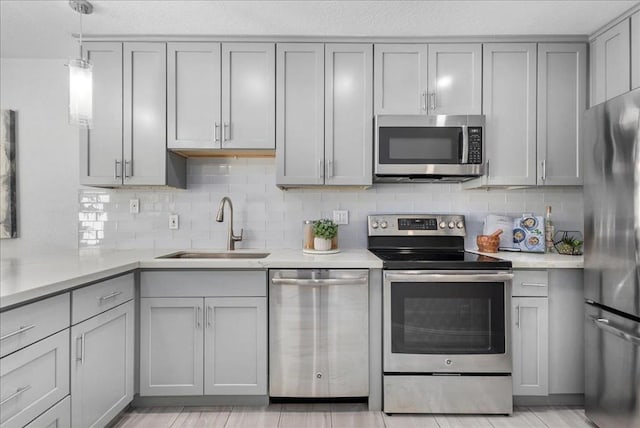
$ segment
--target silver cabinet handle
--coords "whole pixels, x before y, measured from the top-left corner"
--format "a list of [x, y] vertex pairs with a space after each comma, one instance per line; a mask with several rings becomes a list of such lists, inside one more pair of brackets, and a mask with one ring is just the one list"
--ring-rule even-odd
[[107, 295], [99, 297], [98, 299], [101, 303], [103, 300], [107, 300], [115, 297], [123, 293], [121, 292], [123, 291], [117, 291]]
[[518, 305], [516, 306], [517, 314], [516, 321], [516, 325], [519, 329], [520, 326], [521, 320], [521, 314], [520, 305]]
[[0, 341], [4, 340], [9, 338], [20, 334], [35, 328], [34, 324], [26, 326], [21, 326], [19, 329], [0, 337]]
[[230, 122], [224, 122], [223, 125], [223, 141], [229, 141], [231, 138]]
[[[85, 333], [82, 333], [81, 336], [77, 337], [76, 340], [76, 353], [80, 355], [76, 355], [76, 361], [80, 361], [81, 365], [84, 365], [85, 353]], [[80, 345], [79, 352], [78, 351], [78, 341], [80, 341]]]
[[116, 179], [121, 177], [121, 175], [119, 172], [119, 167], [121, 164], [121, 162], [120, 161], [116, 159], [115, 161], [114, 168], [114, 178], [116, 178]]
[[614, 335], [623, 339], [624, 340], [636, 345], [640, 346], [640, 337], [636, 336], [633, 332], [626, 331], [613, 325], [616, 325], [609, 320], [605, 318], [599, 318], [592, 316], [590, 316], [592, 322], [596, 326], [604, 331]]
[[324, 160], [319, 160], [318, 163], [319, 174], [320, 178], [324, 178]]
[[431, 110], [432, 112], [435, 111], [436, 107], [436, 93], [434, 92], [433, 91], [430, 95], [431, 106]]
[[333, 173], [333, 160], [329, 160], [327, 163], [327, 177], [332, 178], [334, 174]]
[[211, 313], [212, 309], [211, 306], [207, 306], [206, 311], [206, 323], [209, 327], [210, 326], [212, 325], [211, 318]]
[[338, 279], [307, 279], [285, 278], [273, 278], [272, 280], [273, 284], [308, 286], [342, 285], [354, 285], [359, 284], [368, 283], [368, 276], [363, 276], [361, 277]]
[[424, 90], [421, 95], [422, 101], [422, 109], [423, 111], [427, 111], [427, 92], [428, 91]]
[[200, 328], [201, 326], [201, 307], [197, 306], [199, 307], [196, 307], [196, 328]]
[[220, 142], [220, 125], [218, 122], [214, 122], [214, 141], [216, 142]]
[[547, 287], [547, 284], [541, 283], [530, 283], [522, 282], [521, 285], [524, 286], [541, 287]]
[[546, 160], [542, 160], [541, 162], [542, 176], [541, 178], [543, 182], [546, 181], [546, 175], [547, 177], [546, 170]]
[[133, 176], [133, 174], [132, 161], [126, 160], [124, 163], [124, 179], [129, 178]]
[[0, 406], [3, 405], [13, 399], [17, 397], [31, 388], [30, 384], [25, 386], [23, 387], [19, 387], [14, 393], [10, 395], [6, 398], [4, 400], [0, 401]]

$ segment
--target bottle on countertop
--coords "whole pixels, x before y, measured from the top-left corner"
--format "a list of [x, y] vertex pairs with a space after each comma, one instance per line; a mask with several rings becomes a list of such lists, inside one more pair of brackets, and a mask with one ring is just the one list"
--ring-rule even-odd
[[554, 246], [553, 238], [554, 234], [554, 225], [551, 216], [552, 209], [551, 205], [546, 207], [545, 228], [545, 253], [549, 253], [553, 252]]

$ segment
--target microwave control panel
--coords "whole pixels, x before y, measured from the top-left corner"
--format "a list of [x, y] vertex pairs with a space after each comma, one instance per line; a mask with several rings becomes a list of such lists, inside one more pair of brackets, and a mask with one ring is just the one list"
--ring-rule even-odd
[[469, 153], [468, 164], [482, 164], [482, 127], [468, 127]]

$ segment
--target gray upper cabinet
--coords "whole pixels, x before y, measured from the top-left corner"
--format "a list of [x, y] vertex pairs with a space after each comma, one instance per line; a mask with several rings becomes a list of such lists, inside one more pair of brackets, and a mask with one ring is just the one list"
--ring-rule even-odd
[[222, 47], [222, 149], [275, 149], [275, 45], [271, 43], [224, 43]]
[[640, 87], [640, 12], [636, 12], [631, 17], [631, 81], [631, 88], [634, 89]]
[[483, 45], [483, 111], [486, 117], [486, 174], [466, 187], [477, 185], [499, 186], [510, 185], [536, 185], [536, 43], [497, 43]]
[[312, 185], [347, 185], [368, 186], [372, 184], [373, 116], [372, 108], [373, 50], [371, 44], [315, 44], [291, 43], [278, 45], [277, 54], [278, 71], [277, 110], [277, 185], [282, 187]]
[[168, 94], [168, 148], [173, 149], [203, 149], [220, 148], [221, 134], [221, 50], [220, 43], [204, 43], [171, 43], [167, 44], [168, 60], [168, 66], [167, 70], [168, 82], [167, 88]]
[[374, 49], [374, 108], [375, 114], [424, 114], [427, 110], [427, 69], [428, 49], [426, 44], [375, 44]]
[[275, 45], [271, 43], [176, 43], [168, 43], [169, 60], [167, 69], [168, 83], [168, 147], [173, 150], [250, 149], [275, 149]]
[[586, 106], [586, 78], [587, 74], [586, 45], [582, 43], [547, 43], [538, 45], [538, 82], [537, 115], [537, 158], [538, 164], [537, 185], [583, 185], [581, 160], [582, 156], [582, 119]]
[[93, 129], [81, 131], [80, 161], [81, 165], [81, 184], [105, 187], [116, 187], [124, 185], [165, 185], [176, 187], [186, 187], [186, 159], [166, 151], [166, 43], [113, 43], [91, 42], [85, 44], [89, 57], [94, 63], [94, 95], [95, 117]]
[[376, 44], [374, 62], [374, 108], [375, 114], [480, 114], [482, 93], [482, 44]]
[[630, 19], [626, 19], [594, 38], [590, 44], [591, 91], [590, 106], [598, 104], [629, 91], [631, 87], [630, 62]]
[[428, 48], [429, 52], [428, 61], [429, 91], [428, 95], [429, 109], [429, 114], [482, 114], [482, 44], [430, 44]]
[[373, 48], [371, 44], [326, 44], [325, 50], [325, 183], [329, 185], [359, 185], [368, 186], [372, 184], [373, 116], [372, 108]]
[[86, 57], [93, 63], [93, 127], [88, 130], [80, 130], [80, 164], [81, 184], [92, 186], [117, 186], [122, 184], [121, 168], [123, 155], [122, 151], [123, 109], [122, 43], [98, 42], [85, 42], [84, 47]]
[[276, 139], [277, 185], [319, 185], [324, 184], [324, 44], [318, 43], [277, 44], [277, 91], [276, 104], [277, 108]]

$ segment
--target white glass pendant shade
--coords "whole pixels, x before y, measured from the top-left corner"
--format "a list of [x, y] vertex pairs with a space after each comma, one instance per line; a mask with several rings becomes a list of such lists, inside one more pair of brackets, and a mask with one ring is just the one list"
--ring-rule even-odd
[[79, 126], [85, 128], [92, 128], [92, 91], [93, 87], [92, 78], [92, 65], [90, 61], [82, 59], [75, 59], [70, 61], [68, 65], [69, 71], [69, 120], [70, 124]]

